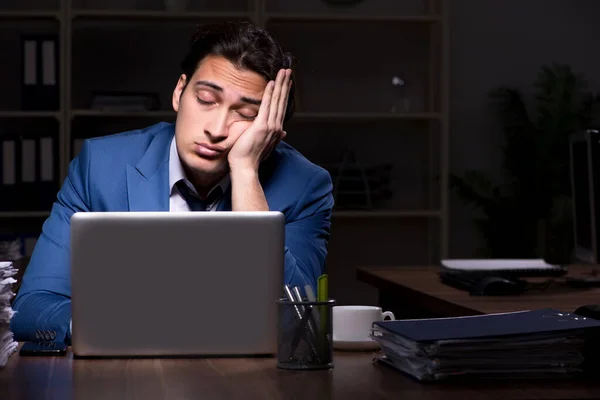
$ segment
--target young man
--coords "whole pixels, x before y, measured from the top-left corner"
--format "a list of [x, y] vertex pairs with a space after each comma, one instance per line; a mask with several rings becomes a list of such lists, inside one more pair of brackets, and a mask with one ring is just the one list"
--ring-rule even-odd
[[161, 123], [143, 129], [86, 140], [80, 153], [71, 163], [68, 175], [60, 191], [34, 251], [13, 306], [17, 313], [10, 322], [17, 341], [35, 340], [36, 330], [56, 332], [56, 340], [70, 342], [71, 301], [70, 297], [69, 224], [71, 215], [78, 211], [258, 211], [275, 210], [283, 212], [286, 220], [285, 283], [302, 287], [307, 283], [315, 287], [318, 276], [323, 273], [333, 203], [331, 178], [326, 171], [310, 162], [282, 140], [286, 136], [282, 126], [293, 114], [293, 84], [291, 80], [291, 58], [265, 31], [246, 23], [229, 22], [201, 26], [192, 39], [191, 49], [182, 64], [183, 71], [173, 91], [172, 104], [177, 115], [175, 124]]

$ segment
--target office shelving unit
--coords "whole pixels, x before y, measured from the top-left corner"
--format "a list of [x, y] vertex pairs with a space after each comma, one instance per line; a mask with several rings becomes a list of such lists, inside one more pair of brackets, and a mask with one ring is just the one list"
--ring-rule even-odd
[[[269, 29], [299, 60], [297, 82], [300, 107], [288, 130], [288, 141], [315, 162], [331, 163], [341, 158], [344, 150], [352, 150], [363, 163], [391, 162], [393, 166], [393, 197], [372, 209], [338, 209], [334, 215], [337, 220], [351, 220], [359, 231], [363, 221], [392, 221], [399, 226], [409, 220], [426, 226], [428, 234], [427, 254], [429, 261], [448, 255], [448, 199], [447, 186], [448, 164], [448, 44], [446, 4], [444, 0], [387, 0], [358, 2], [355, 7], [333, 6], [322, 0], [295, 2], [282, 0], [188, 0], [188, 9], [181, 11], [166, 11], [161, 0], [34, 0], [35, 9], [19, 9], [19, 0], [8, 0], [0, 9], [0, 34], [10, 31], [11, 67], [3, 74], [7, 88], [18, 93], [20, 59], [16, 34], [53, 31], [59, 35], [59, 72], [60, 108], [48, 111], [22, 111], [16, 95], [14, 103], [0, 101], [0, 120], [52, 120], [58, 123], [59, 163], [60, 183], [66, 177], [76, 139], [143, 127], [162, 120], [173, 120], [174, 114], [170, 108], [170, 96], [179, 74], [178, 65], [195, 24], [215, 19], [247, 19]], [[157, 92], [161, 102], [160, 110], [139, 112], [112, 112], [89, 109], [90, 92], [101, 89]], [[391, 105], [397, 100], [390, 82], [395, 74], [406, 81], [406, 97], [411, 103], [404, 111], [391, 112]], [[49, 210], [0, 212], [0, 221], [12, 221], [17, 225], [25, 219], [44, 220]]]

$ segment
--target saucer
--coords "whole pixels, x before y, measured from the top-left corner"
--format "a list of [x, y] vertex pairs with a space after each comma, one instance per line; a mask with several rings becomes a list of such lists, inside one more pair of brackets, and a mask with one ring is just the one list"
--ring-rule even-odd
[[336, 340], [334, 337], [333, 342], [333, 348], [337, 350], [358, 351], [364, 351], [379, 350], [380, 346], [379, 342], [371, 339], [363, 340]]

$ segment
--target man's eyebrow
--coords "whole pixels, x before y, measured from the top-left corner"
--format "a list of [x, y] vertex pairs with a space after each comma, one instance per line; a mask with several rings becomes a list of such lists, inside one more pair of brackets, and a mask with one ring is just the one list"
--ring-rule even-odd
[[[207, 86], [219, 92], [223, 92], [223, 88], [212, 82], [203, 80], [202, 80], [195, 82], [195, 86]], [[240, 100], [246, 103], [259, 106], [261, 105], [261, 101], [260, 99], [250, 98], [245, 96], [241, 96]]]
[[214, 83], [207, 81], [206, 81], [200, 80], [202, 81], [197, 81], [195, 84], [195, 86], [207, 86], [212, 88], [220, 92], [224, 91], [223, 90], [223, 88], [219, 86]]
[[261, 100], [259, 99], [250, 98], [242, 96], [240, 100], [247, 103], [259, 106], [261, 105]]

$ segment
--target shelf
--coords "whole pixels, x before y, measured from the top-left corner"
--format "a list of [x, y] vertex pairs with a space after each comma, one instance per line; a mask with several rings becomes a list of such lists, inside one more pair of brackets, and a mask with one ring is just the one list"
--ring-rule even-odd
[[44, 218], [50, 215], [50, 211], [9, 211], [5, 212], [0, 212], [0, 218]]
[[42, 10], [38, 11], [26, 10], [20, 10], [8, 11], [0, 10], [0, 19], [15, 19], [44, 18], [59, 19], [61, 14], [57, 11], [48, 11]]
[[398, 210], [333, 210], [333, 217], [342, 218], [412, 218], [416, 217], [433, 218], [440, 216], [440, 212], [436, 210], [408, 210], [406, 211]]
[[[434, 218], [440, 216], [438, 211], [417, 210], [415, 211], [407, 211], [385, 210], [379, 211], [363, 210], [335, 210], [333, 213], [333, 217], [342, 218], [410, 218], [415, 217]], [[16, 211], [12, 212], [0, 212], [0, 218], [33, 218], [48, 217], [50, 213], [49, 211]]]
[[364, 113], [356, 112], [298, 112], [293, 117], [292, 121], [296, 119], [301, 120], [381, 120], [435, 120], [441, 118], [441, 114], [437, 113], [388, 113], [384, 112], [380, 113], [374, 112], [368, 112]]
[[0, 118], [53, 118], [60, 119], [60, 112], [56, 111], [22, 111], [18, 110], [10, 111], [11, 110], [4, 111], [0, 110]]
[[[197, 24], [218, 20], [249, 20], [270, 31], [280, 43], [299, 60], [296, 81], [299, 101], [288, 131], [288, 143], [317, 164], [337, 163], [347, 149], [356, 150], [356, 159], [363, 164], [376, 165], [390, 161], [395, 174], [388, 179], [394, 195], [369, 208], [348, 201], [345, 208], [338, 204], [332, 215], [349, 235], [361, 234], [363, 227], [388, 237], [390, 229], [397, 229], [424, 248], [434, 257], [438, 239], [441, 254], [446, 254], [448, 206], [446, 182], [431, 182], [430, 174], [447, 171], [447, 66], [446, 9], [436, 2], [384, 0], [362, 3], [352, 7], [332, 7], [321, 0], [240, 0], [189, 2], [188, 11], [170, 11], [163, 9], [163, 0], [137, 1], [114, 0], [34, 0], [31, 7], [22, 6], [24, 0], [9, 0], [10, 5], [0, 6], [0, 21], [4, 21], [9, 58], [20, 58], [19, 38], [24, 31], [58, 34], [62, 51], [58, 52], [61, 83], [61, 110], [21, 110], [19, 97], [8, 97], [0, 105], [0, 123], [5, 131], [31, 133], [51, 130], [56, 137], [58, 170], [57, 185], [64, 181], [71, 160], [83, 139], [140, 128], [163, 121], [174, 122], [177, 115], [171, 108], [172, 91], [180, 72], [178, 63], [189, 47], [188, 39]], [[88, 109], [94, 91], [157, 92], [161, 110], [117, 111]], [[36, 226], [50, 215], [50, 207], [34, 204], [23, 209], [7, 207], [0, 215], [6, 229], [22, 230], [27, 225]], [[383, 55], [375, 46], [365, 47], [362, 59], [351, 58], [362, 39], [384, 37], [396, 51]], [[392, 76], [401, 76], [407, 83], [404, 95], [410, 100], [405, 113], [392, 113], [392, 105], [399, 95], [392, 83]], [[20, 89], [20, 66], [7, 63], [2, 83], [10, 93]], [[366, 144], [365, 135], [377, 134], [377, 143]], [[350, 59], [353, 68], [341, 70], [336, 66]], [[177, 55], [175, 61], [164, 58], [165, 54]], [[120, 71], [116, 79], [112, 71]]]
[[326, 13], [322, 14], [300, 13], [267, 13], [266, 16], [267, 21], [341, 21], [364, 22], [371, 22], [375, 21], [384, 22], [403, 22], [426, 23], [433, 23], [441, 21], [441, 17], [437, 15], [409, 16], [381, 15], [357, 15]]
[[72, 117], [107, 117], [130, 118], [141, 118], [145, 117], [150, 118], [161, 118], [163, 117], [168, 118], [173, 117], [176, 115], [174, 111], [163, 110], [149, 111], [112, 111], [104, 110], [82, 109], [71, 110]]
[[[317, 112], [297, 112], [291, 121], [304, 121], [315, 120], [319, 121], [328, 120], [332, 121], [341, 120], [436, 120], [441, 118], [440, 113], [339, 113]], [[72, 117], [121, 117], [125, 118], [134, 117], [146, 117], [150, 118], [169, 117], [174, 117], [176, 112], [167, 110], [153, 111], [111, 111], [78, 109], [72, 111]]]
[[215, 19], [238, 18], [242, 19], [247, 18], [251, 18], [252, 14], [249, 12], [188, 12], [172, 12], [156, 10], [75, 10], [72, 14], [73, 18], [89, 18], [108, 19], [112, 18], [127, 19]]

